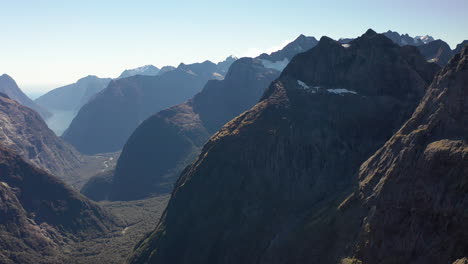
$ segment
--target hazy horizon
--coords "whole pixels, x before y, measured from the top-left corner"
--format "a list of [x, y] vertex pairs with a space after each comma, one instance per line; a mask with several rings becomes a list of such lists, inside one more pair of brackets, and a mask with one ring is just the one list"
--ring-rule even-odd
[[268, 1], [248, 2], [244, 0], [220, 5], [213, 1], [180, 1], [173, 3], [158, 1], [81, 1], [77, 3], [68, 3], [55, 0], [39, 3], [4, 2], [2, 8], [4, 13], [0, 19], [3, 27], [2, 42], [4, 46], [0, 68], [0, 73], [7, 73], [13, 77], [27, 94], [37, 94], [72, 83], [88, 75], [116, 78], [124, 70], [151, 64], [158, 67], [210, 60], [214, 62], [222, 61], [229, 55], [240, 57], [275, 51], [302, 34], [319, 38], [324, 35], [337, 39], [341, 37], [357, 37], [370, 28], [378, 32], [390, 30], [413, 36], [429, 35], [447, 42], [452, 48], [468, 37], [466, 30], [468, 19], [463, 12], [468, 9], [468, 2], [459, 0], [441, 1], [417, 1], [407, 2], [401, 0], [389, 2], [364, 0], [343, 3], [339, 1], [314, 1], [294, 0], [287, 3], [272, 3]]

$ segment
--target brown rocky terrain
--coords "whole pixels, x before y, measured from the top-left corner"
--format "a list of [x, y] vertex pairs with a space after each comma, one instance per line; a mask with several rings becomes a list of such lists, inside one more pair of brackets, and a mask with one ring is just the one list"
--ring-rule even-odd
[[55, 175], [61, 176], [72, 170], [76, 169], [82, 165], [83, 159], [81, 155], [71, 146], [55, 135], [47, 126], [40, 116], [33, 110], [22, 105], [6, 96], [0, 94], [0, 138], [3, 145], [13, 149], [24, 158], [28, 160], [32, 163], [48, 170]]
[[114, 153], [91, 156], [86, 156], [79, 153], [75, 148], [56, 136], [54, 132], [49, 129], [46, 124], [38, 114], [30, 108], [26, 107], [11, 99], [6, 94], [0, 94], [0, 138], [2, 145], [11, 148], [24, 158], [33, 164], [46, 170], [78, 189], [92, 176], [98, 172], [107, 170], [115, 166], [118, 155], [118, 153]]
[[0, 75], [0, 92], [6, 94], [12, 99], [27, 107], [31, 108], [37, 112], [45, 119], [49, 118], [51, 115], [51, 113], [43, 107], [37, 104], [24, 94], [12, 77], [6, 74]]
[[[357, 249], [357, 256], [364, 263], [451, 263], [468, 255], [468, 77], [468, 48], [465, 48], [438, 74], [416, 111], [400, 130], [379, 150], [361, 166], [359, 174], [359, 190], [354, 194], [366, 212]], [[465, 263], [467, 259], [456, 262]]]
[[324, 36], [316, 47], [307, 52], [297, 55], [267, 91], [259, 103], [227, 124], [209, 140], [196, 161], [186, 168], [177, 182], [167, 209], [155, 230], [137, 245], [128, 263], [336, 263], [351, 252], [350, 246], [356, 238], [361, 212], [343, 213], [344, 218], [336, 218], [338, 208], [353, 189], [360, 165], [386, 142], [411, 115], [439, 67], [428, 63], [414, 46], [400, 47], [384, 36], [370, 30], [346, 46]]
[[105, 233], [118, 228], [123, 224], [110, 214], [75, 191], [65, 186], [63, 182], [50, 175], [45, 171], [30, 164], [10, 149], [0, 145], [0, 263], [63, 263], [61, 247], [71, 241], [78, 241], [99, 236]]

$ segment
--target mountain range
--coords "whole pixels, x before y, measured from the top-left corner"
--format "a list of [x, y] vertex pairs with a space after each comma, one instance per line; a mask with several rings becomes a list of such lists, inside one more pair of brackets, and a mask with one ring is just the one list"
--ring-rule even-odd
[[348, 242], [355, 239], [353, 225], [360, 214], [355, 214], [335, 220], [338, 208], [353, 190], [361, 164], [386, 143], [413, 113], [439, 68], [436, 64], [428, 63], [415, 46], [397, 46], [385, 36], [370, 30], [347, 46], [323, 36], [317, 46], [294, 57], [277, 80], [272, 83], [258, 104], [229, 122], [206, 143], [197, 159], [183, 171], [177, 182], [166, 211], [155, 230], [139, 243], [128, 263], [339, 263], [341, 258], [351, 253]]
[[124, 70], [118, 78], [124, 78], [133, 76], [137, 75], [154, 76], [158, 75], [160, 71], [160, 69], [155, 66], [151, 65], [146, 65], [134, 69], [130, 69]]
[[[444, 41], [427, 35], [414, 37], [390, 31], [380, 34], [370, 29], [359, 37], [335, 40], [325, 36], [319, 39], [302, 35], [278, 51], [253, 58], [228, 57], [220, 63], [206, 62], [159, 68], [149, 65], [125, 71], [116, 79], [87, 76], [70, 85], [58, 88], [32, 102], [9, 75], [0, 75], [0, 264], [125, 263], [129, 264], [238, 263], [276, 264], [303, 263], [343, 264], [468, 264], [468, 40], [451, 49]], [[61, 138], [57, 135], [66, 125], [54, 126], [58, 118], [72, 122]]]
[[314, 38], [302, 35], [282, 49], [269, 55], [263, 54], [256, 58], [242, 58], [232, 63], [224, 80], [212, 80], [207, 83], [202, 91], [186, 102], [161, 111], [144, 121], [131, 136], [125, 145], [116, 167], [114, 179], [110, 174], [99, 175], [84, 186], [82, 193], [94, 199], [127, 200], [133, 200], [171, 192], [174, 184], [181, 171], [200, 153], [202, 147], [211, 136], [230, 120], [255, 105], [271, 82], [278, 77], [281, 71], [295, 54], [308, 50], [316, 45], [318, 41]]
[[182, 63], [175, 69], [156, 76], [145, 76], [139, 75], [111, 81], [107, 88], [95, 96], [92, 100], [82, 107], [68, 128], [63, 134], [63, 138], [74, 146], [82, 153], [89, 154], [120, 151], [130, 135], [140, 123], [153, 114], [163, 109], [185, 101], [201, 90], [209, 79], [223, 79], [222, 70], [215, 64], [209, 61], [204, 62], [187, 65]]

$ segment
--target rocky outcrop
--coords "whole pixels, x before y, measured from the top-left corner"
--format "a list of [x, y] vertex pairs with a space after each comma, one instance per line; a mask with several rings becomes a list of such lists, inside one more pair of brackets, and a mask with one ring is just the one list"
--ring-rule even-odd
[[359, 174], [359, 188], [355, 196], [365, 212], [359, 241], [355, 255], [365, 263], [409, 263], [413, 264], [434, 263], [451, 263], [466, 256], [468, 249], [468, 176], [468, 47], [455, 56], [444, 70], [439, 72], [414, 114], [396, 134], [379, 150], [361, 166]]
[[177, 182], [167, 209], [156, 229], [137, 245], [134, 253], [129, 259], [129, 263], [336, 263], [349, 250], [345, 242], [353, 239], [353, 233], [336, 231], [352, 229], [355, 222], [353, 213], [343, 220], [334, 221], [338, 206], [351, 192], [360, 165], [389, 139], [392, 135], [412, 113], [438, 69], [436, 65], [427, 63], [414, 46], [399, 47], [387, 38], [371, 30], [345, 47], [338, 42], [324, 36], [315, 48], [296, 56], [282, 73], [280, 78], [273, 83], [256, 106], [232, 120], [211, 138], [196, 161], [186, 168]]
[[0, 76], [0, 92], [6, 94], [12, 99], [27, 107], [31, 108], [37, 112], [45, 119], [49, 118], [52, 114], [44, 108], [40, 106], [33, 101], [23, 93], [14, 80], [8, 74], [4, 74]]
[[44, 171], [33, 166], [7, 148], [0, 145], [0, 263], [62, 263], [61, 249], [70, 239], [75, 241], [87, 238], [96, 237], [116, 228], [122, 224], [106, 211], [79, 194], [65, 186], [61, 181], [48, 174]]
[[217, 73], [217, 64], [207, 62], [188, 65], [182, 64], [176, 69], [157, 76], [146, 76], [138, 75], [112, 81], [107, 88], [82, 107], [78, 114], [63, 135], [64, 139], [76, 147], [81, 153], [90, 154], [120, 151], [130, 135], [141, 122], [153, 114], [163, 109], [180, 103], [190, 98], [202, 89], [208, 80], [213, 79], [224, 78], [221, 74]]
[[468, 40], [465, 40], [463, 41], [459, 44], [456, 46], [456, 48], [452, 51], [454, 56], [457, 54], [461, 53], [463, 48], [468, 45]]
[[55, 135], [47, 126], [38, 114], [33, 110], [24, 106], [4, 95], [0, 95], [0, 140], [2, 144], [14, 150], [21, 156], [35, 165], [45, 169], [57, 176], [62, 177], [69, 174], [69, 172], [83, 166], [83, 157], [71, 146]]

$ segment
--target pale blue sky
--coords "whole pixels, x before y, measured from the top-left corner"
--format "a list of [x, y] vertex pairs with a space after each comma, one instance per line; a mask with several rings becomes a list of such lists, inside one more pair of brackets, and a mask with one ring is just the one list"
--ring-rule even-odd
[[71, 83], [84, 76], [91, 74], [103, 77], [117, 77], [123, 69], [149, 64], [158, 66], [177, 65], [181, 62], [190, 63], [206, 60], [219, 61], [232, 54], [238, 56], [254, 56], [261, 52], [274, 50], [301, 34], [318, 37], [325, 35], [335, 38], [344, 37], [356, 37], [369, 28], [382, 32], [389, 29], [414, 36], [428, 34], [445, 40], [453, 47], [464, 39], [468, 39], [468, 0], [395, 0], [391, 1], [369, 0], [338, 1], [334, 0], [319, 1], [309, 0], [267, 1], [261, 0], [211, 1], [159, 0], [69, 1], [59, 0], [27, 1], [0, 1], [0, 73], [9, 73], [27, 93], [48, 90], [63, 84]]

